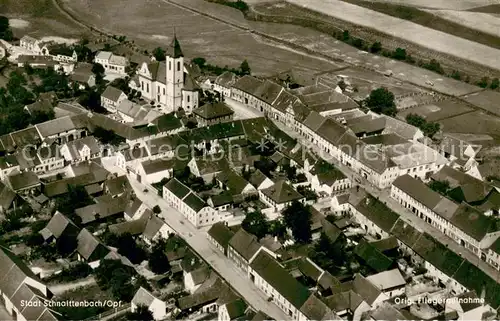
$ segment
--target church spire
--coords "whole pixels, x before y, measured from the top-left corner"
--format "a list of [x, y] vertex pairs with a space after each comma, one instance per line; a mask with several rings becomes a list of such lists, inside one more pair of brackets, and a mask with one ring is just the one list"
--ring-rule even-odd
[[166, 55], [172, 58], [176, 58], [183, 57], [183, 54], [181, 49], [180, 44], [176, 36], [175, 26], [174, 28], [173, 39], [170, 45], [167, 50]]

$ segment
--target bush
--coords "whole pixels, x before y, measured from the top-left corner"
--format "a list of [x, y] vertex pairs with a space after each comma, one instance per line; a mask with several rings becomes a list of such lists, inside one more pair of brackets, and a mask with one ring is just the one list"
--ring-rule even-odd
[[63, 269], [60, 273], [49, 278], [50, 280], [64, 282], [68, 282], [73, 281], [84, 278], [92, 274], [92, 269], [87, 263], [83, 262], [79, 262], [72, 266]]
[[494, 78], [491, 83], [490, 85], [490, 89], [494, 89], [493, 90], [498, 88], [500, 84], [500, 82], [498, 78]]
[[152, 210], [153, 210], [153, 213], [158, 214], [162, 212], [161, 207], [160, 209], [159, 205], [155, 205], [157, 206], [154, 206]]
[[407, 57], [406, 49], [402, 48], [395, 48], [397, 49], [393, 52], [392, 57], [393, 58], [397, 60], [405, 60]]
[[380, 42], [378, 41], [377, 41], [373, 43], [370, 48], [370, 52], [373, 53], [378, 53], [382, 50], [382, 46]]

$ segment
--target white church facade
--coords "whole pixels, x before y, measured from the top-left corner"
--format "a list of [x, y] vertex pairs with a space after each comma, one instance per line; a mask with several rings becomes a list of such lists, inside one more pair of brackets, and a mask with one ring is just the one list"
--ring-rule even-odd
[[173, 40], [166, 52], [166, 60], [162, 62], [144, 62], [138, 72], [139, 84], [139, 89], [143, 98], [153, 101], [161, 105], [165, 112], [177, 111], [181, 107], [186, 113], [190, 114], [192, 110], [198, 107], [199, 103], [198, 85], [189, 73], [184, 63], [184, 57], [179, 42], [174, 34]]

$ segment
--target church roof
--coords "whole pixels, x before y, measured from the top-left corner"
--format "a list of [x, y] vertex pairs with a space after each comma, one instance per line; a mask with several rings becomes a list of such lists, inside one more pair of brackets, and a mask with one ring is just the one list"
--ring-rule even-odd
[[172, 42], [168, 48], [167, 47], [166, 55], [170, 57], [175, 58], [183, 57], [183, 54], [181, 49], [180, 44], [175, 34], [173, 39]]

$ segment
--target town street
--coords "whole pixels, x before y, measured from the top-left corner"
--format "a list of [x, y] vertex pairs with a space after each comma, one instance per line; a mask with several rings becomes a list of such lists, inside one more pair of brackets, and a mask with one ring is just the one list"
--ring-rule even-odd
[[[401, 219], [407, 222], [417, 229], [427, 233], [456, 253], [478, 267], [495, 280], [499, 279], [500, 272], [496, 270], [485, 262], [472, 252], [459, 244], [447, 236], [437, 229], [430, 225], [390, 197], [390, 189], [381, 190], [374, 186], [351, 168], [342, 164], [337, 160], [329, 157], [328, 161], [336, 166], [342, 172], [353, 181], [353, 185], [358, 185], [369, 193], [376, 197], [382, 202], [388, 206], [388, 208], [400, 215]], [[324, 155], [324, 152], [319, 149], [316, 145], [306, 140], [298, 134], [289, 128], [278, 122], [275, 122], [276, 125], [290, 136], [297, 139], [304, 146], [310, 149], [319, 155]]]
[[[235, 265], [220, 251], [208, 240], [205, 229], [197, 229], [178, 211], [170, 207], [164, 199], [157, 195], [155, 191], [149, 189], [144, 185], [129, 176], [130, 182], [138, 198], [151, 208], [158, 204], [162, 210], [160, 216], [164, 221], [182, 237], [184, 238], [190, 247], [194, 249], [220, 276], [256, 310], [260, 310], [267, 314], [276, 320], [285, 320], [288, 318], [280, 308], [274, 304], [267, 301], [267, 296], [254, 285], [244, 273], [237, 269]], [[106, 169], [112, 172], [125, 173], [121, 169], [113, 165], [110, 158], [102, 161]]]

